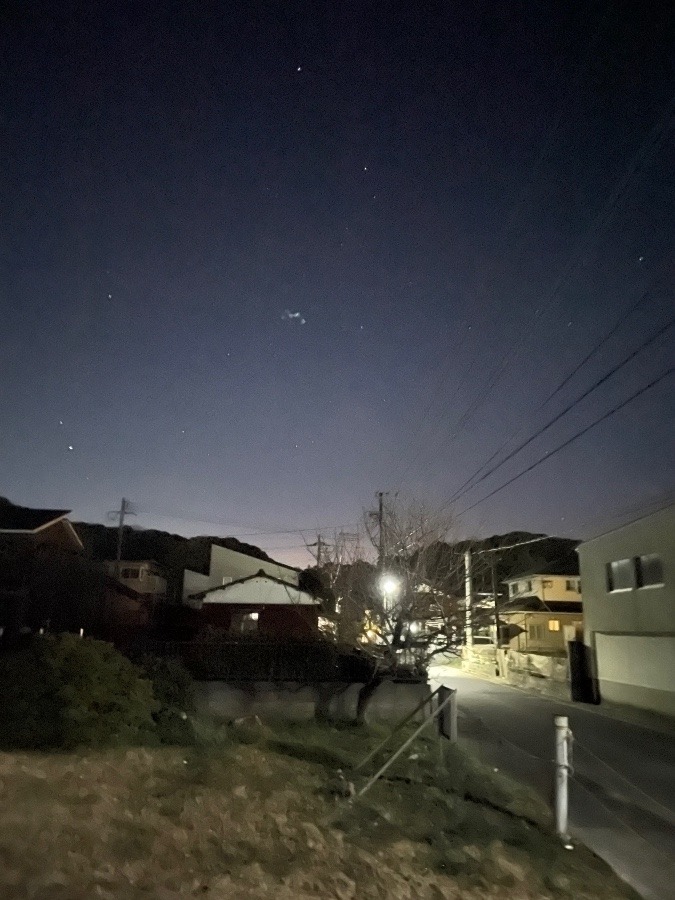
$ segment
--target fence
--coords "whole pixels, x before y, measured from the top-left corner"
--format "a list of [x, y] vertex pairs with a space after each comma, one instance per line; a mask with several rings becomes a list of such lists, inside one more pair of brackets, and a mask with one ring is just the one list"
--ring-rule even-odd
[[375, 673], [376, 663], [373, 659], [343, 651], [337, 646], [326, 641], [265, 641], [251, 640], [229, 641], [216, 640], [212, 641], [146, 641], [133, 647], [131, 651], [132, 657], [144, 653], [179, 659], [197, 680], [208, 681], [251, 682], [368, 682]]

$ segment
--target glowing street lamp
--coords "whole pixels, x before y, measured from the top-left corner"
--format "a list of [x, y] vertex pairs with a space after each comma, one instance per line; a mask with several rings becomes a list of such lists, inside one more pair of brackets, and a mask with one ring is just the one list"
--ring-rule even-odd
[[379, 582], [383, 596], [385, 609], [390, 609], [394, 602], [400, 590], [400, 580], [391, 575], [383, 575]]

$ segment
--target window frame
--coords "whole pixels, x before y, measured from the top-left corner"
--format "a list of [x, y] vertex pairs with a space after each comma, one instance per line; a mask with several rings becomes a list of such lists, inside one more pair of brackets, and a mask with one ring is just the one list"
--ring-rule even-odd
[[[609, 561], [605, 565], [606, 592], [612, 594], [625, 593], [635, 590], [636, 586], [636, 575], [634, 558], [628, 557]], [[628, 563], [630, 567], [631, 579], [631, 584], [628, 586], [617, 587], [614, 571], [611, 567], [620, 563]]]
[[[659, 553], [648, 553], [636, 556], [633, 561], [634, 565], [634, 572], [636, 589], [641, 590], [645, 590], [663, 587], [665, 583], [664, 581], [663, 562]], [[649, 560], [649, 559], [658, 561], [660, 580], [643, 583], [644, 576], [643, 573], [643, 565], [642, 560]]]

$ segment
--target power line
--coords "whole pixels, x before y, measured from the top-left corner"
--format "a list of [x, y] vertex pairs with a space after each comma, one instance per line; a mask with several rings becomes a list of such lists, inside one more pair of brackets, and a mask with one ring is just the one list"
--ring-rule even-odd
[[[537, 413], [546, 407], [549, 403], [617, 332], [630, 317], [635, 312], [654, 294], [656, 284], [663, 280], [662, 276], [657, 276], [652, 283], [619, 318], [610, 329], [593, 347], [586, 355], [558, 384], [545, 400], [541, 402], [535, 411]], [[464, 488], [468, 489], [478, 483], [476, 480], [522, 429], [517, 429], [504, 440], [484, 463], [468, 478], [458, 487], [452, 499], [464, 494]], [[666, 274], [672, 274], [672, 262], [673, 256], [672, 251], [669, 256]]]
[[[547, 129], [536, 156], [531, 166], [524, 186], [519, 192], [503, 222], [496, 240], [496, 255], [503, 259], [507, 248], [507, 239], [519, 217], [535, 182], [535, 178], [554, 143], [554, 138], [561, 126], [564, 118], [570, 114], [569, 102], [574, 92], [595, 59], [594, 50], [600, 41], [602, 29], [607, 20], [607, 12], [605, 8], [603, 13], [589, 39], [585, 49], [585, 59], [581, 59], [555, 115]], [[434, 390], [420, 420], [419, 432], [423, 431], [429, 415], [439, 394], [441, 386], [449, 373], [453, 359], [449, 357], [441, 369]], [[421, 443], [412, 458], [407, 464], [399, 480], [399, 491], [408, 473], [424, 451], [424, 444]], [[512, 258], [514, 253], [521, 252], [526, 243], [526, 232], [520, 239], [516, 249], [509, 247], [509, 254]], [[474, 354], [465, 373], [465, 382], [476, 363], [477, 354]], [[505, 305], [505, 300], [501, 301], [497, 315], [500, 315]], [[412, 450], [413, 442], [409, 442], [406, 455]], [[602, 12], [605, 4], [597, 3], [598, 9]], [[493, 257], [492, 269], [496, 269], [496, 263]], [[459, 388], [455, 388], [455, 397]]]
[[509, 461], [566, 415], [581, 402], [598, 389], [609, 379], [675, 325], [675, 317], [671, 320], [611, 369], [578, 397], [533, 434], [515, 448], [500, 461], [486, 472], [472, 484], [457, 492], [447, 501], [446, 505], [460, 498], [485, 480]]
[[621, 402], [568, 439], [524, 469], [495, 489], [458, 513], [458, 515], [462, 515], [495, 495], [555, 455], [575, 442], [595, 427], [618, 412], [639, 397], [673, 374], [675, 370], [675, 365]]
[[[161, 512], [145, 507], [138, 512], [151, 517], [162, 519], [170, 519], [180, 522], [186, 522], [192, 524], [215, 525], [222, 528], [230, 528], [238, 531], [240, 537], [284, 535], [286, 534], [293, 535], [297, 534], [301, 535], [305, 532], [313, 532], [317, 530], [316, 525], [283, 529], [260, 530], [244, 532], [240, 529], [255, 527], [250, 525], [236, 525], [226, 520], [210, 519], [203, 519], [196, 516], [191, 517], [174, 513]], [[322, 531], [345, 529], [351, 526], [345, 524], [317, 526]]]
[[[611, 221], [616, 208], [624, 198], [635, 176], [656, 156], [664, 141], [675, 110], [675, 93], [666, 105], [661, 115], [635, 153], [614, 186], [601, 209], [595, 217], [591, 225], [571, 253], [566, 264], [553, 283], [540, 308], [538, 318], [541, 318], [543, 311], [551, 307], [567, 281], [574, 276], [584, 261], [583, 253], [585, 246], [598, 237]], [[450, 442], [456, 439], [495, 388], [513, 357], [515, 351], [511, 349], [503, 354], [501, 359], [492, 369], [486, 385], [448, 431], [439, 448], [439, 452]], [[526, 339], [523, 335], [518, 346], [518, 353], [523, 347]], [[421, 446], [413, 461], [417, 460], [423, 450]], [[405, 469], [406, 475], [411, 467], [412, 463]]]

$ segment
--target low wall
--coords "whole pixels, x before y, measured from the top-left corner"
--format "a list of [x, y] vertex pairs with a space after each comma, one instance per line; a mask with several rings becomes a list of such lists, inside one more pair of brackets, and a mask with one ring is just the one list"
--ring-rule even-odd
[[463, 648], [462, 668], [470, 673], [482, 677], [499, 678], [509, 684], [558, 699], [571, 699], [569, 664], [566, 656], [557, 656], [541, 654], [527, 653], [487, 646]]
[[[254, 715], [265, 721], [308, 721], [317, 716], [340, 722], [357, 722], [359, 710], [359, 698], [366, 683], [329, 683], [309, 685], [298, 682], [271, 683], [265, 682], [234, 683], [221, 681], [197, 682], [197, 704], [200, 711], [220, 718], [233, 719]], [[431, 690], [427, 683], [410, 683], [385, 680], [369, 692], [362, 709], [363, 721], [367, 724], [378, 722], [394, 724], [408, 714], [425, 699], [430, 696]]]

